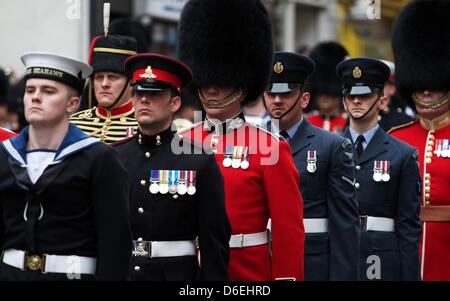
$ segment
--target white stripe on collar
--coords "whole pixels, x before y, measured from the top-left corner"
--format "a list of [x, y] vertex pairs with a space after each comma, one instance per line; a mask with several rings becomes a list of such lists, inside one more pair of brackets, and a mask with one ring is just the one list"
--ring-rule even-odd
[[73, 153], [89, 146], [95, 143], [99, 143], [101, 141], [100, 140], [90, 137], [91, 138], [84, 139], [69, 146], [62, 150], [59, 154], [55, 159], [55, 161], [59, 161], [63, 158]]
[[17, 161], [23, 166], [26, 165], [23, 159], [17, 151], [13, 146], [10, 141], [11, 140], [7, 140], [3, 142], [2, 142], [7, 152]]

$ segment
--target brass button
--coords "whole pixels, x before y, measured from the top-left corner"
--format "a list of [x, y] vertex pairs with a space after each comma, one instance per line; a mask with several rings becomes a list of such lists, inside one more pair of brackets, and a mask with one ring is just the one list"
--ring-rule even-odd
[[357, 171], [359, 171], [363, 168], [359, 165], [358, 165], [355, 167]]
[[146, 185], [146, 180], [141, 180], [140, 183], [143, 187], [144, 186]]
[[425, 179], [430, 179], [431, 177], [432, 176], [428, 173], [425, 174]]
[[434, 145], [434, 141], [428, 141], [427, 146], [429, 147], [433, 147]]
[[426, 155], [429, 159], [430, 158], [432, 157], [432, 152], [427, 152]]
[[427, 146], [427, 150], [426, 148], [427, 152], [432, 152], [433, 148], [432, 146]]
[[138, 213], [143, 214], [144, 213], [144, 209], [141, 207], [138, 208]]
[[429, 186], [430, 184], [430, 180], [428, 179], [424, 181], [425, 185]]
[[426, 200], [430, 199], [430, 194], [428, 193], [425, 194], [425, 198]]
[[428, 201], [426, 201], [425, 204], [427, 206], [431, 205], [432, 204]]
[[179, 195], [178, 197], [178, 194], [177, 194], [173, 195], [174, 200], [175, 199], [178, 199]]
[[434, 140], [435, 139], [434, 135], [430, 134], [429, 137], [429, 139]]
[[146, 158], [150, 158], [151, 156], [150, 152], [146, 152], [145, 155]]
[[426, 162], [427, 164], [431, 163], [431, 158], [426, 158]]
[[426, 186], [425, 188], [425, 192], [430, 192], [431, 189], [430, 186]]
[[355, 188], [358, 189], [360, 188], [360, 184], [359, 183], [355, 183]]
[[138, 272], [140, 271], [140, 266], [135, 266], [134, 269], [137, 273]]

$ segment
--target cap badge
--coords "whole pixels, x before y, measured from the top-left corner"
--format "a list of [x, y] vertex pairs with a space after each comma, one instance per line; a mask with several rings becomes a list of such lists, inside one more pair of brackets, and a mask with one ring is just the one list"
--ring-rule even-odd
[[282, 63], [281, 62], [277, 62], [274, 66], [273, 69], [276, 74], [280, 74], [284, 71], [284, 67]]
[[362, 71], [357, 65], [353, 70], [352, 74], [355, 79], [357, 79], [361, 78], [362, 75]]
[[152, 79], [158, 78], [157, 77], [153, 72], [151, 66], [147, 66], [147, 67], [144, 73], [140, 75], [141, 78]]

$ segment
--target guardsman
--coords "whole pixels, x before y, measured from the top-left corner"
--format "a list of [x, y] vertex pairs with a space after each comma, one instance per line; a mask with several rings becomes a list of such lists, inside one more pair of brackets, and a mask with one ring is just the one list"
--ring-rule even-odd
[[[450, 188], [449, 184], [450, 174], [450, 115], [449, 111], [450, 89], [450, 28], [448, 24], [448, 13], [450, 9], [450, 1], [415, 1], [406, 7], [402, 11], [394, 28], [393, 47], [396, 64], [396, 81], [401, 95], [416, 107], [420, 120], [392, 129], [390, 133], [395, 137], [417, 148], [419, 153], [420, 172], [424, 181], [422, 189], [421, 202], [422, 207], [420, 216], [423, 222], [421, 241], [421, 272], [423, 280], [444, 281], [450, 281]], [[413, 25], [415, 29], [413, 34], [410, 30]]]
[[405, 110], [411, 110], [408, 106], [404, 106], [400, 101], [396, 94], [397, 94], [395, 83], [395, 66], [393, 62], [386, 60], [380, 60], [384, 63], [390, 68], [390, 74], [389, 78], [385, 84], [384, 89], [384, 94], [387, 98], [388, 104], [383, 110], [379, 112], [379, 123], [380, 127], [387, 131], [394, 127], [413, 121], [413, 118], [407, 114], [406, 114]]
[[274, 66], [268, 87], [264, 94], [264, 101], [267, 111], [271, 117], [270, 128], [272, 132], [279, 133], [289, 142], [293, 158], [300, 175], [300, 188], [304, 203], [304, 224], [306, 236], [305, 245], [305, 280], [321, 281], [334, 280], [358, 280], [359, 217], [353, 184], [355, 173], [352, 158], [352, 143], [347, 139], [314, 126], [303, 117], [303, 110], [308, 106], [310, 95], [305, 89], [304, 84], [308, 76], [314, 69], [314, 62], [306, 56], [289, 52], [276, 52], [274, 56]]
[[3, 128], [0, 127], [0, 142], [4, 141], [5, 140], [9, 139], [17, 135], [13, 132], [7, 129]]
[[387, 65], [378, 60], [366, 58], [356, 58], [341, 62], [337, 67], [337, 73], [343, 84], [343, 104], [350, 118], [350, 126], [344, 135], [354, 143], [353, 159], [355, 163], [356, 177], [354, 185], [359, 206], [360, 222], [362, 230], [360, 240], [360, 280], [408, 280], [412, 281], [420, 279], [418, 249], [421, 226], [419, 215], [421, 182], [417, 160], [417, 150], [385, 133], [383, 129], [378, 125], [378, 114], [386, 105], [387, 100], [383, 93], [383, 86], [389, 76], [389, 69]]
[[53, 54], [32, 52], [22, 56], [22, 61], [26, 67], [24, 103], [25, 117], [30, 125], [17, 136], [0, 144], [0, 245], [2, 249], [0, 268], [0, 280], [66, 280], [70, 279], [93, 280], [125, 280], [130, 256], [131, 240], [127, 213], [128, 207], [129, 187], [127, 183], [127, 174], [114, 149], [87, 135], [69, 122], [69, 116], [77, 110], [85, 80], [93, 70], [90, 66], [82, 62]]
[[[289, 144], [272, 134], [245, 121], [241, 112], [241, 106], [257, 100], [266, 87], [272, 65], [273, 50], [271, 24], [267, 11], [258, 0], [191, 0], [185, 6], [180, 20], [179, 35], [179, 47], [180, 56], [192, 69], [194, 74], [193, 85], [206, 112], [206, 120], [185, 131], [183, 135], [211, 147], [224, 177], [225, 185], [226, 207], [231, 226], [229, 277], [233, 280], [303, 280], [303, 257], [304, 247], [303, 204], [299, 188], [299, 176], [290, 153]], [[268, 218], [272, 218], [272, 245], [270, 250], [267, 228]]]
[[[137, 42], [133, 37], [118, 35], [107, 35], [107, 29], [105, 29], [105, 35], [94, 37], [91, 43], [90, 52], [89, 63], [93, 68], [93, 73], [90, 78], [88, 96], [89, 94], [89, 109], [77, 113], [71, 116], [71, 123], [75, 124], [89, 136], [97, 138], [103, 142], [110, 144], [134, 135], [137, 125], [134, 115], [134, 108], [131, 99], [131, 88], [130, 81], [125, 74], [124, 65], [125, 60], [129, 57], [137, 54]], [[92, 107], [92, 89], [98, 103], [98, 107]]]
[[[128, 58], [125, 64], [126, 71], [133, 85], [133, 97], [139, 129], [137, 135], [115, 144], [123, 163], [128, 169], [131, 180], [131, 205], [130, 215], [133, 237], [132, 263], [130, 273], [130, 280], [160, 280], [181, 281], [204, 280], [228, 280], [228, 241], [230, 237], [230, 227], [226, 213], [223, 178], [213, 155], [207, 154], [188, 140], [176, 135], [176, 127], [172, 126], [174, 113], [182, 106], [179, 90], [191, 81], [192, 74], [189, 68], [181, 62], [168, 57], [156, 54], [142, 54]], [[197, 262], [195, 238], [198, 238], [201, 260]], [[180, 152], [186, 148], [186, 153]]]
[[347, 50], [339, 43], [331, 41], [320, 43], [314, 47], [309, 56], [316, 64], [315, 72], [309, 77], [306, 83], [306, 89], [310, 92], [313, 102], [316, 103], [319, 110], [313, 112], [307, 118], [310, 123], [318, 127], [335, 133], [342, 134], [347, 126], [347, 115], [341, 112], [340, 104], [341, 92], [341, 83], [335, 72], [336, 65], [343, 60], [348, 54]]

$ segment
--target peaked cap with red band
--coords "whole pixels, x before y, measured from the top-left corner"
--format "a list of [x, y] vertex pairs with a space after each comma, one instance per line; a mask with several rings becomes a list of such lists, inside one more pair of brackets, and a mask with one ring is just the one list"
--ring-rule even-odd
[[125, 71], [127, 76], [132, 80], [132, 85], [137, 84], [142, 87], [167, 88], [171, 87], [179, 90], [189, 84], [192, 78], [192, 73], [189, 67], [180, 61], [163, 55], [148, 53], [146, 54], [139, 54], [128, 58], [125, 62]]

